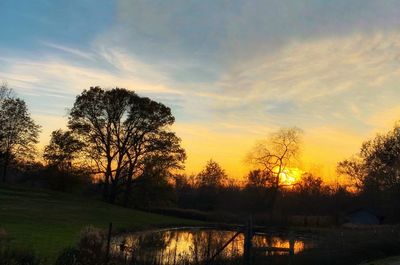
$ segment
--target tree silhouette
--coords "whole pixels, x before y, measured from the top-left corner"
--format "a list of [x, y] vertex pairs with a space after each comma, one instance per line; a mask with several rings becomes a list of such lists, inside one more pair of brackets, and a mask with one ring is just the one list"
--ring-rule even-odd
[[248, 154], [247, 158], [248, 162], [257, 167], [268, 175], [273, 176], [273, 187], [280, 188], [281, 184], [280, 178], [282, 173], [286, 171], [296, 161], [299, 156], [302, 132], [299, 128], [284, 128], [270, 134], [268, 138], [257, 143], [254, 147]]
[[249, 187], [256, 187], [261, 188], [270, 187], [273, 185], [274, 181], [274, 180], [269, 172], [266, 172], [259, 169], [255, 169], [257, 170], [252, 170], [248, 173], [247, 177], [247, 181], [246, 185]]
[[247, 154], [247, 161], [260, 170], [267, 176], [272, 178], [271, 188], [273, 189], [273, 193], [271, 203], [271, 208], [275, 203], [279, 189], [286, 185], [281, 183], [281, 174], [289, 169], [296, 161], [299, 155], [302, 136], [302, 132], [299, 128], [293, 127], [295, 128], [283, 128], [275, 132], [271, 133], [267, 139], [258, 142], [251, 151]]
[[25, 103], [22, 99], [9, 97], [10, 93], [6, 91], [3, 95], [6, 95], [1, 99], [0, 112], [0, 150], [2, 170], [2, 178], [5, 183], [7, 176], [7, 171], [12, 161], [17, 160], [21, 160], [33, 158], [33, 156], [36, 150], [35, 145], [38, 141], [38, 136], [40, 128], [32, 119]]
[[79, 156], [79, 152], [83, 149], [84, 143], [80, 141], [75, 137], [71, 131], [64, 131], [60, 129], [59, 130], [53, 131], [51, 135], [50, 143], [45, 147], [43, 157], [47, 162], [51, 166], [56, 167], [61, 170], [66, 170], [71, 168], [73, 160]]
[[0, 86], [0, 104], [2, 104], [5, 99], [8, 99], [13, 97], [13, 90], [9, 88], [6, 82], [3, 82]]
[[314, 196], [315, 197], [319, 196], [324, 192], [325, 192], [326, 188], [324, 185], [323, 181], [321, 178], [310, 173], [304, 173], [300, 181], [296, 187], [296, 189], [300, 194], [303, 197], [310, 197]]
[[125, 204], [129, 201], [130, 193], [132, 189], [133, 180], [142, 174], [146, 161], [157, 159], [170, 168], [181, 168], [186, 156], [184, 151], [180, 146], [180, 140], [174, 133], [169, 130], [169, 126], [173, 124], [175, 120], [169, 107], [145, 97], [138, 96], [135, 92], [120, 88], [105, 90], [99, 87], [92, 87], [88, 90], [85, 90], [78, 96], [70, 113], [68, 126], [86, 145], [85, 151], [86, 157], [92, 161], [97, 173], [103, 176], [104, 182], [103, 197], [112, 203], [122, 191], [124, 195], [123, 200]]
[[227, 180], [227, 176], [224, 170], [223, 170], [219, 164], [211, 159], [207, 163], [205, 167], [197, 176], [197, 185], [201, 187], [219, 187], [223, 186], [226, 182]]
[[367, 176], [368, 171], [367, 167], [364, 163], [362, 158], [358, 155], [345, 160], [338, 162], [337, 167], [337, 172], [339, 175], [343, 175], [348, 177], [352, 180], [352, 184], [356, 190], [361, 191], [363, 188], [366, 176]]
[[365, 141], [362, 145], [359, 153], [351, 158], [350, 159], [339, 162], [337, 167], [338, 173], [349, 176], [353, 180], [356, 187], [361, 190], [368, 191], [366, 190], [375, 191], [394, 190], [400, 188], [400, 125], [396, 123], [394, 129], [385, 134], [378, 134], [375, 138]]

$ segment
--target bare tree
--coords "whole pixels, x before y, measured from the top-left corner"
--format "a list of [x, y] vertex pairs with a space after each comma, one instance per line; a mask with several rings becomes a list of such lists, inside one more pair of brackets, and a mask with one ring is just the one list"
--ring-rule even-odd
[[247, 161], [254, 166], [263, 172], [265, 176], [272, 178], [271, 187], [274, 192], [272, 197], [271, 206], [274, 205], [279, 189], [288, 185], [282, 183], [281, 178], [282, 174], [287, 171], [291, 167], [298, 161], [303, 131], [296, 127], [291, 128], [283, 128], [275, 132], [271, 133], [267, 139], [258, 142], [251, 151], [247, 154]]
[[250, 152], [247, 157], [248, 162], [257, 167], [268, 175], [273, 177], [272, 187], [279, 188], [284, 184], [281, 184], [281, 174], [285, 172], [297, 161], [299, 156], [302, 137], [302, 130], [295, 127], [293, 128], [283, 128], [273, 133], [271, 133], [267, 139], [258, 142]]

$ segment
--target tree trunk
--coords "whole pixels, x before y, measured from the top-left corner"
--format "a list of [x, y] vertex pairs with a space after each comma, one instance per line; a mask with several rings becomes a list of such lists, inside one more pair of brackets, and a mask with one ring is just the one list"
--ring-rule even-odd
[[274, 187], [272, 193], [271, 199], [270, 199], [268, 207], [271, 213], [273, 213], [277, 199], [279, 189], [278, 187]]
[[105, 177], [103, 185], [103, 198], [104, 200], [108, 200], [109, 188], [109, 177], [106, 173], [105, 176]]
[[109, 190], [108, 202], [114, 204], [116, 200], [118, 192], [117, 187], [117, 180], [113, 179], [115, 180], [111, 180], [110, 186], [111, 188]]
[[123, 204], [126, 208], [128, 206], [130, 197], [130, 193], [132, 188], [132, 173], [130, 172], [129, 171], [127, 181], [124, 194], [124, 199]]
[[2, 179], [3, 183], [7, 182], [6, 181], [6, 177], [7, 169], [5, 164], [3, 164]]
[[9, 164], [9, 154], [7, 151], [4, 155], [3, 171], [2, 172], [2, 181], [5, 183], [7, 180], [7, 172]]
[[108, 155], [107, 160], [107, 166], [105, 174], [104, 184], [103, 189], [103, 199], [107, 201], [109, 201], [110, 191], [110, 182], [112, 175], [111, 163], [111, 159]]

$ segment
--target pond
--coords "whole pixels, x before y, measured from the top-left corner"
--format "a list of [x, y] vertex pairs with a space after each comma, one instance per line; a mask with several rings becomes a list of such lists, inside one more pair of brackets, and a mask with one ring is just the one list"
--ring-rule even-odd
[[[133, 261], [139, 264], [182, 264], [197, 263], [208, 260], [226, 243], [237, 233], [234, 231], [200, 228], [183, 228], [126, 234], [115, 237], [112, 242], [112, 248], [114, 255], [118, 255], [126, 260]], [[256, 234], [253, 238], [252, 242], [254, 247], [264, 247], [262, 255], [288, 255], [288, 251], [272, 251], [266, 250], [266, 247], [285, 248], [290, 248], [289, 234], [264, 234]], [[239, 259], [243, 255], [244, 249], [244, 235], [240, 234], [218, 255], [218, 259], [227, 260]], [[295, 236], [291, 236], [292, 240], [294, 255], [312, 246], [312, 242], [304, 237]]]

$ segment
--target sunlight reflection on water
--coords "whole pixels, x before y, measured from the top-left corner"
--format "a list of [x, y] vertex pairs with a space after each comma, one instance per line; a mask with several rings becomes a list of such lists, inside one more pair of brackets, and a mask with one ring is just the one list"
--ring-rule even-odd
[[[126, 234], [113, 239], [113, 251], [116, 255], [120, 255], [127, 259], [153, 261], [158, 264], [176, 264], [180, 261], [197, 262], [208, 259], [230, 239], [233, 237], [236, 232], [211, 229], [186, 229], [182, 230], [166, 230], [153, 232]], [[290, 245], [288, 237], [265, 235], [255, 235], [253, 239], [253, 247], [268, 247], [289, 248]], [[225, 248], [219, 256], [227, 259], [239, 257], [243, 255], [244, 236], [241, 234]], [[294, 240], [294, 254], [298, 253], [302, 251], [306, 248], [306, 242], [303, 240]], [[286, 255], [288, 252], [272, 252], [268, 253], [264, 251], [265, 254], [272, 255]]]

